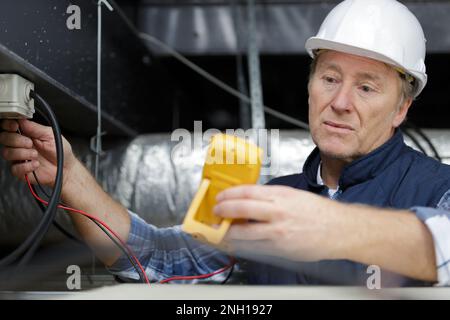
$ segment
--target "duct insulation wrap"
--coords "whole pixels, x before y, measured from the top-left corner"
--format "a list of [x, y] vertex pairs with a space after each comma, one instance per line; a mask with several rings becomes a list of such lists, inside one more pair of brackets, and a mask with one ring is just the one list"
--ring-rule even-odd
[[[171, 141], [171, 134], [143, 135], [109, 150], [101, 158], [99, 179], [103, 189], [126, 207], [135, 212], [148, 222], [162, 227], [180, 224], [199, 185], [208, 145], [204, 141], [198, 149], [180, 148], [180, 141]], [[2, 191], [0, 198], [0, 246], [10, 246], [19, 244], [36, 226], [43, 215], [34, 201], [26, 184], [12, 176], [10, 172], [10, 165], [2, 159], [0, 163], [0, 187]], [[301, 172], [304, 161], [314, 147], [309, 133], [302, 131], [280, 131], [278, 147], [271, 156], [271, 162], [275, 167], [274, 176], [278, 176]], [[450, 130], [425, 130], [442, 156], [450, 156]], [[71, 139], [77, 157], [82, 160], [92, 172], [95, 156], [84, 143], [77, 143]], [[56, 219], [69, 230], [73, 231], [69, 216], [63, 211], [59, 211]], [[65, 237], [52, 227], [44, 243], [61, 241]], [[411, 145], [410, 140], [405, 136], [405, 141]], [[445, 157], [444, 162], [449, 163], [450, 159]]]

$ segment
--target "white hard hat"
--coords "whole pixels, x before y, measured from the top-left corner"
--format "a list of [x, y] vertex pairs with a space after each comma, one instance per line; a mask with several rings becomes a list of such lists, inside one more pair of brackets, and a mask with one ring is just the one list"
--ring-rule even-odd
[[422, 27], [416, 17], [402, 4], [394, 0], [345, 0], [336, 6], [327, 16], [323, 22], [317, 35], [308, 39], [305, 45], [306, 49], [310, 56], [314, 58], [315, 51], [321, 49], [327, 49], [371, 58], [395, 66], [415, 78], [417, 84], [415, 96], [416, 98], [426, 85], [427, 77], [425, 63], [426, 41]]

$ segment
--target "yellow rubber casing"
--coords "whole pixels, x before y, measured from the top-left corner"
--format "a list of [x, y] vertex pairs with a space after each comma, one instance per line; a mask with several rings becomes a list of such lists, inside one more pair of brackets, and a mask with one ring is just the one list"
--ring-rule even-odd
[[250, 142], [236, 136], [219, 134], [212, 137], [211, 143], [208, 149], [207, 156], [203, 170], [202, 180], [199, 188], [190, 206], [186, 215], [181, 229], [200, 240], [215, 244], [219, 244], [223, 239], [231, 224], [233, 219], [223, 219], [216, 216], [213, 212], [213, 208], [216, 203], [216, 195], [225, 189], [242, 184], [255, 184], [259, 177], [263, 153], [261, 148]]

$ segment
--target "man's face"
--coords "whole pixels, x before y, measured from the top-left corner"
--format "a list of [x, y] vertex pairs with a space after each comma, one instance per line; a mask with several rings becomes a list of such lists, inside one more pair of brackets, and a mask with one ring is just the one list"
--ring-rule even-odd
[[381, 145], [392, 136], [395, 128], [400, 125], [406, 115], [411, 99], [399, 107], [401, 92], [401, 82], [397, 71], [381, 62], [367, 58], [333, 51], [326, 51], [319, 55], [315, 71], [308, 86], [309, 96], [309, 119], [311, 132], [313, 140], [321, 152], [325, 156], [350, 162], [370, 152]]

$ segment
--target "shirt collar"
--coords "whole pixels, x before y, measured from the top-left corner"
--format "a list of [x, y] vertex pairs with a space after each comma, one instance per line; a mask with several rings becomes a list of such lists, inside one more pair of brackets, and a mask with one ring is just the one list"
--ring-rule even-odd
[[[400, 130], [396, 130], [395, 134], [389, 140], [379, 147], [368, 154], [356, 160], [344, 167], [343, 171], [339, 180], [339, 188], [343, 190], [353, 185], [355, 185], [371, 179], [379, 174], [400, 156], [406, 146], [403, 140], [403, 135]], [[324, 188], [322, 178], [320, 173], [321, 161], [319, 149], [316, 147], [309, 156], [303, 167], [303, 172], [310, 187], [320, 189]]]
[[[326, 186], [325, 185], [321, 176], [321, 170], [322, 162], [320, 162], [318, 168], [317, 172], [317, 176], [316, 180], [318, 185], [322, 186]], [[335, 189], [328, 188], [328, 194], [331, 199], [339, 189], [339, 186]]]
[[316, 181], [318, 185], [324, 185], [323, 178], [322, 180], [321, 174], [321, 170], [322, 162], [320, 162], [318, 168], [317, 172], [317, 176]]

